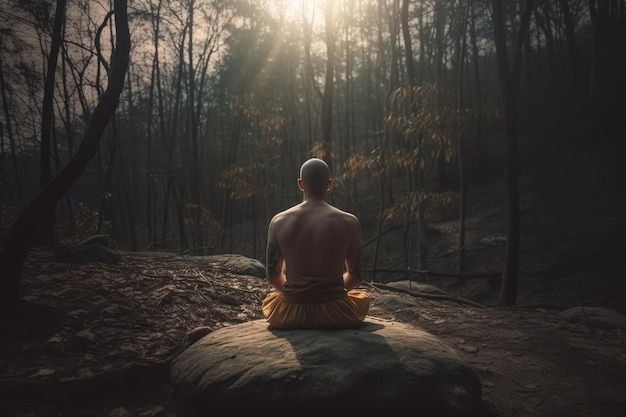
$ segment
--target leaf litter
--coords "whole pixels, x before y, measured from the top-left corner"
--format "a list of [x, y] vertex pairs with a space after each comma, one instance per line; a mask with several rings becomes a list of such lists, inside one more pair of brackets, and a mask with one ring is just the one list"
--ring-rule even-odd
[[[218, 328], [261, 318], [261, 301], [272, 289], [264, 279], [238, 273], [230, 268], [226, 258], [189, 256], [152, 252], [123, 252], [123, 261], [116, 263], [73, 263], [56, 261], [52, 252], [36, 249], [30, 252], [22, 276], [21, 287], [24, 300], [43, 307], [24, 333], [3, 331], [0, 345], [0, 412], [10, 416], [55, 407], [57, 413], [87, 410], [104, 416], [129, 415], [175, 417], [175, 412], [166, 383], [168, 364], [195, 340]], [[416, 298], [412, 295], [368, 286], [366, 290], [372, 295], [371, 315], [412, 324], [433, 334], [457, 350], [458, 354], [474, 367], [482, 379], [483, 399], [499, 415], [531, 416], [544, 415], [559, 416], [584, 415], [588, 417], [622, 415], [626, 413], [626, 375], [625, 334], [622, 330], [600, 331], [563, 321], [556, 313], [542, 309], [492, 308], [481, 309], [452, 302]]]

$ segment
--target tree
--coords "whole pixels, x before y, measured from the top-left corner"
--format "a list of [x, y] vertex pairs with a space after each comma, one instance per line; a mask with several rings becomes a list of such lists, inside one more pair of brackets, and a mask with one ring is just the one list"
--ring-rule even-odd
[[334, 79], [335, 47], [335, 40], [333, 20], [333, 0], [327, 0], [325, 14], [326, 36], [327, 60], [326, 67], [325, 84], [322, 102], [321, 118], [322, 130], [322, 139], [324, 146], [322, 159], [326, 160], [332, 170], [332, 128]]
[[505, 153], [506, 210], [507, 237], [505, 263], [503, 273], [500, 301], [503, 306], [516, 305], [519, 256], [519, 189], [518, 178], [519, 172], [518, 163], [518, 137], [517, 100], [520, 80], [521, 56], [522, 49], [528, 28], [534, 0], [526, 0], [525, 9], [520, 25], [514, 57], [513, 71], [510, 70], [504, 21], [503, 0], [492, 0], [493, 12], [492, 16], [494, 37], [496, 48], [498, 71], [502, 94], [504, 115], [506, 148]]
[[102, 134], [117, 108], [124, 85], [124, 81], [129, 62], [130, 42], [126, 0], [114, 0], [116, 36], [116, 46], [113, 54], [109, 81], [106, 91], [102, 95], [87, 127], [81, 144], [76, 153], [66, 166], [42, 189], [20, 214], [9, 231], [0, 250], [0, 270], [4, 273], [0, 282], [0, 317], [16, 317], [19, 295], [19, 284], [22, 268], [29, 249], [43, 234], [47, 215], [57, 202], [81, 175], [88, 163], [97, 152]]
[[63, 28], [66, 0], [58, 0], [57, 2], [52, 34], [52, 43], [49, 57], [44, 89], [41, 129], [41, 145], [40, 168], [40, 187], [44, 187], [50, 180], [52, 176], [51, 162], [50, 158], [51, 152], [51, 136], [53, 113], [53, 101], [54, 95], [55, 77], [59, 52], [62, 41], [61, 37]]
[[626, 7], [623, 1], [619, 2], [615, 0], [589, 0], [588, 3], [593, 32], [593, 38], [591, 66], [591, 99], [594, 127], [601, 131], [615, 124], [621, 123], [625, 107], [623, 98], [626, 91], [626, 82], [624, 82], [624, 72], [626, 68], [626, 59], [623, 52], [626, 42]]

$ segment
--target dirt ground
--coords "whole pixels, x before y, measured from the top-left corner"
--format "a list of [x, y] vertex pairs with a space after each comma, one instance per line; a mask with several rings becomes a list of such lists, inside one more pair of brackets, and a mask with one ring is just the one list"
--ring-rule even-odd
[[[0, 414], [4, 416], [152, 416], [175, 417], [175, 411], [169, 397], [167, 371], [169, 362], [194, 340], [211, 330], [261, 317], [260, 303], [270, 289], [263, 279], [229, 270], [224, 258], [216, 257], [198, 257], [161, 253], [124, 253], [118, 263], [72, 263], [56, 261], [52, 252], [34, 250], [30, 254], [23, 277], [23, 295], [31, 307], [25, 310], [31, 319], [18, 325], [3, 326], [0, 345]], [[551, 416], [620, 417], [626, 414], [626, 332], [618, 329], [602, 329], [565, 322], [556, 312], [537, 308], [507, 308], [470, 306], [454, 301], [426, 299], [406, 292], [364, 285], [373, 298], [371, 315], [410, 323], [434, 334], [455, 348], [479, 373], [486, 405], [502, 417]]]

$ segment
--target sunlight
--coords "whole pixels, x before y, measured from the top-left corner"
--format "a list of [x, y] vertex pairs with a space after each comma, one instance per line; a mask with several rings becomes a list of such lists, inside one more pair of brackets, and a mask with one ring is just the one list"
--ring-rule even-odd
[[[328, 0], [267, 0], [267, 6], [271, 15], [278, 19], [283, 21], [288, 24], [302, 24], [303, 16], [310, 23], [317, 27], [324, 25], [324, 12]], [[339, 0], [333, 0], [335, 5], [339, 3]]]
[[283, 20], [289, 23], [297, 23], [302, 21], [304, 11], [305, 14], [316, 7], [315, 3], [320, 3], [314, 0], [267, 0], [267, 6], [269, 11], [272, 16], [280, 20]]

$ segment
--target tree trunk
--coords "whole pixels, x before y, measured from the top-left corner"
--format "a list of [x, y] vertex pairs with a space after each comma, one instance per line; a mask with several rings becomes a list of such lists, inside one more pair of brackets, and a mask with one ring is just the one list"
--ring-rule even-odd
[[[50, 52], [44, 88], [44, 93], [42, 107], [41, 132], [40, 153], [40, 188], [42, 188], [52, 179], [51, 152], [52, 146], [51, 137], [53, 126], [53, 101], [56, 72], [59, 52], [61, 46], [66, 4], [66, 0], [58, 0], [56, 6], [52, 35]], [[48, 242], [53, 242], [53, 232], [55, 219], [53, 207], [48, 213], [42, 213], [42, 217], [46, 219], [46, 224], [42, 223], [41, 238]]]
[[[410, 118], [418, 118], [417, 100], [415, 94], [417, 94], [417, 87], [416, 72], [414, 66], [412, 44], [408, 22], [408, 14], [409, 0], [403, 0], [400, 12], [400, 18], [405, 48], [405, 63], [407, 72], [408, 86], [409, 92], [407, 96], [409, 102], [407, 106], [410, 110]], [[417, 209], [417, 235], [418, 269], [424, 271], [427, 267], [427, 250], [425, 242], [427, 224], [426, 224], [424, 203], [420, 197]], [[415, 190], [420, 193], [424, 192], [424, 185], [425, 178], [423, 166], [419, 161], [416, 165], [417, 174], [414, 185], [409, 187], [411, 191]], [[416, 139], [417, 158], [423, 158], [422, 136], [419, 133]], [[410, 213], [411, 217], [408, 222], [409, 232], [412, 227], [414, 213]], [[407, 261], [410, 265], [410, 252]], [[411, 232], [407, 234], [411, 237]]]
[[603, 0], [589, 0], [589, 11], [593, 28], [591, 71], [591, 98], [593, 123], [596, 131], [604, 132], [613, 127], [621, 128], [625, 106], [623, 102], [623, 95], [626, 89], [626, 84], [624, 80], [624, 72], [626, 65], [623, 52], [626, 39], [625, 28], [624, 6], [618, 7], [615, 1]]
[[27, 206], [18, 217], [9, 231], [0, 250], [0, 270], [3, 274], [0, 283], [0, 313], [2, 317], [16, 316], [19, 297], [19, 284], [22, 268], [29, 249], [41, 234], [46, 222], [46, 215], [52, 211], [56, 203], [82, 174], [86, 166], [98, 150], [100, 139], [108, 123], [118, 106], [128, 65], [130, 45], [126, 0], [115, 0], [116, 47], [112, 57], [112, 67], [108, 86], [101, 98], [93, 114], [77, 152], [69, 162], [39, 193]]
[[[12, 163], [15, 175], [17, 189], [21, 204], [25, 206], [25, 201], [23, 193], [21, 180], [17, 160], [17, 155], [15, 138], [13, 133], [12, 126], [10, 107], [7, 96], [7, 86], [4, 79], [4, 75], [2, 59], [0, 57], [0, 90], [3, 103], [3, 107], [6, 123], [6, 128], [8, 136], [11, 155]], [[4, 147], [4, 141], [2, 141], [3, 145]], [[4, 152], [2, 152], [3, 156]]]
[[[461, 27], [458, 34], [457, 80], [456, 85], [457, 123], [456, 128], [457, 142], [457, 157], [459, 173], [459, 197], [460, 201], [459, 208], [459, 224], [458, 273], [461, 278], [465, 273], [465, 254], [466, 232], [466, 199], [467, 191], [463, 160], [464, 155], [463, 148], [463, 128], [460, 123], [461, 116], [464, 106], [463, 93], [462, 95], [463, 87], [464, 67], [463, 63], [466, 55], [466, 43], [467, 27], [471, 0], [467, 0], [467, 2]], [[459, 10], [462, 10], [462, 0], [459, 0]]]
[[472, 58], [474, 69], [475, 97], [475, 105], [478, 112], [477, 125], [480, 129], [482, 125], [483, 111], [482, 86], [480, 70], [478, 44], [476, 30], [476, 16], [474, 6], [474, 2], [470, 0], [469, 2], [471, 9], [470, 32], [470, 40], [472, 47]]
[[571, 79], [570, 81], [571, 91], [574, 97], [581, 97], [582, 89], [581, 91], [582, 77], [580, 69], [580, 62], [578, 48], [575, 31], [575, 27], [568, 0], [560, 0], [561, 9], [565, 26], [565, 35], [568, 48], [568, 52], [570, 63]]
[[502, 94], [506, 137], [505, 155], [506, 211], [507, 237], [505, 261], [500, 301], [503, 306], [516, 305], [519, 256], [519, 201], [518, 166], [517, 97], [520, 77], [521, 53], [529, 23], [533, 4], [533, 0], [526, 0], [526, 9], [521, 21], [515, 57], [515, 61], [512, 75], [509, 66], [508, 53], [504, 23], [503, 8], [503, 0], [493, 0], [493, 12], [492, 16], [498, 71]]
[[44, 93], [42, 109], [41, 134], [40, 173], [40, 188], [43, 188], [50, 180], [52, 176], [51, 161], [51, 135], [53, 112], [53, 101], [55, 81], [55, 77], [59, 52], [62, 41], [61, 37], [65, 14], [65, 0], [58, 0], [56, 7], [53, 28], [51, 46], [44, 88]]
[[332, 125], [333, 103], [334, 79], [335, 43], [333, 21], [333, 0], [327, 0], [326, 5], [325, 24], [327, 55], [327, 60], [324, 91], [322, 103], [321, 119], [322, 129], [322, 138], [324, 146], [324, 153], [323, 158], [330, 167], [332, 173], [333, 165], [331, 158], [332, 152]]

